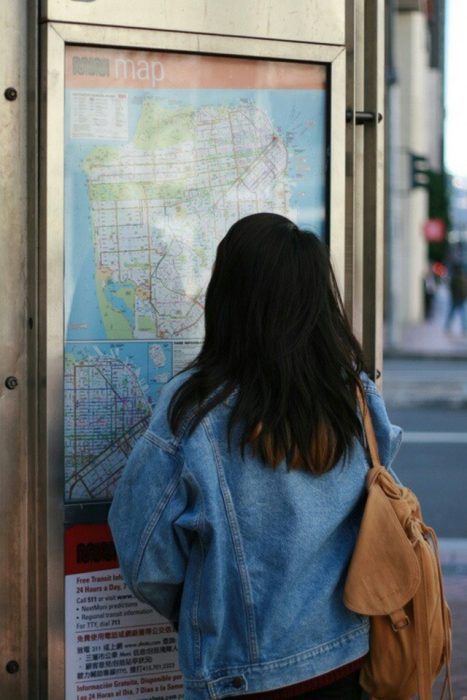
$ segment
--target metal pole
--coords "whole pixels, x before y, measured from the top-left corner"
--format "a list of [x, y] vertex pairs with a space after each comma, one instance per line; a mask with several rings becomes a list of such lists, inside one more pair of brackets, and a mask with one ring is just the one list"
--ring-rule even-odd
[[[364, 253], [363, 336], [363, 347], [369, 370], [377, 379], [382, 370], [383, 338], [383, 269], [384, 181], [384, 123], [378, 124], [376, 118], [374, 123], [363, 127], [365, 131], [364, 189], [363, 240]], [[372, 1], [365, 3], [365, 110], [377, 114], [384, 114], [384, 0]]]

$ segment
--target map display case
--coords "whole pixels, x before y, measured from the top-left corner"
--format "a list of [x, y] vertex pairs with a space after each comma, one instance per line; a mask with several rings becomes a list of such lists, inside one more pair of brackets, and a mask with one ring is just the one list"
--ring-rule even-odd
[[0, 551], [7, 564], [0, 575], [2, 619], [0, 693], [1, 700], [95, 700], [99, 698], [178, 699], [183, 693], [173, 630], [125, 589], [106, 519], [112, 494], [130, 449], [145, 427], [161, 386], [198, 351], [202, 336], [203, 289], [217, 242], [233, 218], [259, 206], [285, 212], [326, 239], [351, 326], [362, 343], [369, 370], [377, 377], [381, 370], [383, 329], [384, 167], [385, 100], [384, 95], [384, 3], [359, 0], [130, 0], [2, 0], [4, 96], [0, 150], [6, 176], [1, 187], [3, 392], [0, 404], [1, 430]]
[[121, 576], [106, 518], [114, 490], [132, 447], [145, 430], [161, 388], [199, 353], [204, 333], [204, 297], [218, 243], [238, 218], [262, 211], [280, 212], [329, 243], [338, 280], [343, 280], [345, 261], [345, 84], [344, 47], [175, 32], [49, 23], [44, 29], [47, 58], [43, 105], [42, 222], [46, 295], [44, 299], [46, 394], [44, 461], [47, 465], [48, 639], [64, 639], [65, 645], [47, 651], [58, 664], [49, 678], [49, 698], [91, 700], [95, 696], [114, 698], [129, 694], [137, 700], [182, 699], [184, 690], [176, 658], [176, 635], [165, 620], [131, 596]]

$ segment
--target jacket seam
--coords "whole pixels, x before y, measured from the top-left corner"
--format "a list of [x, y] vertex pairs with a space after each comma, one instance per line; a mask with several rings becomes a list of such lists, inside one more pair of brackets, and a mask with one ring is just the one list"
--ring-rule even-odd
[[256, 661], [258, 657], [256, 630], [252, 594], [238, 524], [232, 500], [228, 488], [222, 466], [219, 450], [213, 433], [209, 416], [207, 416], [202, 422], [212, 449], [228, 523], [233, 545], [240, 578], [240, 589], [245, 613], [249, 644], [249, 653], [251, 661]]
[[178, 428], [171, 441], [165, 443], [171, 446], [174, 451], [178, 449], [195, 415], [195, 410], [192, 408], [185, 413]]
[[322, 644], [300, 653], [284, 657], [271, 661], [223, 667], [204, 679], [199, 679], [187, 677], [184, 679], [192, 685], [201, 685], [207, 683], [212, 683], [232, 674], [238, 674], [258, 671], [259, 670], [264, 671], [285, 668], [293, 663], [305, 661], [339, 647], [369, 632], [369, 621], [359, 625], [342, 635]]
[[201, 535], [204, 533], [205, 517], [205, 502], [202, 490], [197, 480], [190, 470], [186, 466], [187, 477], [196, 487], [200, 497], [201, 505], [201, 509], [196, 521], [196, 528], [200, 535], [198, 540], [201, 556], [201, 562], [196, 577], [196, 587], [191, 617], [193, 627], [195, 667], [200, 668], [202, 663], [202, 638], [198, 612], [199, 614], [202, 575], [204, 567], [205, 555], [205, 550], [203, 540]]
[[175, 446], [154, 433], [149, 429], [148, 429], [143, 436], [147, 441], [166, 452], [170, 454], [176, 454], [178, 446]]
[[132, 586], [136, 590], [137, 578], [147, 546], [153, 532], [165, 509], [169, 503], [180, 482], [181, 475], [184, 467], [184, 462], [167, 486], [152, 516], [149, 520], [141, 535], [140, 542], [136, 554], [131, 578]]
[[[195, 409], [190, 409], [185, 413], [175, 434], [174, 433], [170, 439], [161, 438], [151, 427], [151, 423], [143, 436], [160, 448], [169, 453], [174, 454], [177, 452], [195, 414]], [[166, 406], [163, 410], [167, 412], [168, 408]]]

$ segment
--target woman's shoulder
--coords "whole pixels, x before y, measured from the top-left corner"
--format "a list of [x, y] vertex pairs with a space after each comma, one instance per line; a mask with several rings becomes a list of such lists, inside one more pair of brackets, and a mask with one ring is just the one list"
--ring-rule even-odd
[[188, 421], [183, 421], [184, 425], [182, 425], [175, 436], [170, 426], [169, 411], [171, 402], [177, 391], [190, 377], [192, 370], [186, 370], [176, 375], [172, 378], [163, 386], [155, 403], [150, 421], [148, 431], [173, 447], [177, 447], [186, 430]]
[[364, 389], [367, 403], [369, 408], [372, 420], [378, 443], [381, 461], [387, 468], [391, 465], [399, 449], [402, 439], [402, 429], [398, 426], [393, 424], [388, 415], [386, 406], [382, 395], [373, 381], [367, 374], [362, 372], [360, 376]]
[[378, 396], [382, 398], [380, 393], [375, 383], [372, 381], [367, 373], [362, 371], [360, 374], [360, 379], [366, 394], [372, 394]]
[[173, 376], [162, 388], [160, 392], [156, 406], [160, 404], [169, 404], [172, 398], [176, 392], [190, 377], [193, 373], [193, 370], [187, 369]]

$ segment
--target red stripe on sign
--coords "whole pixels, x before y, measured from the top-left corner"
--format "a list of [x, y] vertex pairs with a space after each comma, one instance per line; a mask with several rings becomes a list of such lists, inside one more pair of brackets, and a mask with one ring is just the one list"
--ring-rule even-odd
[[113, 569], [119, 567], [117, 556], [110, 529], [106, 523], [78, 525], [65, 529], [65, 575]]

